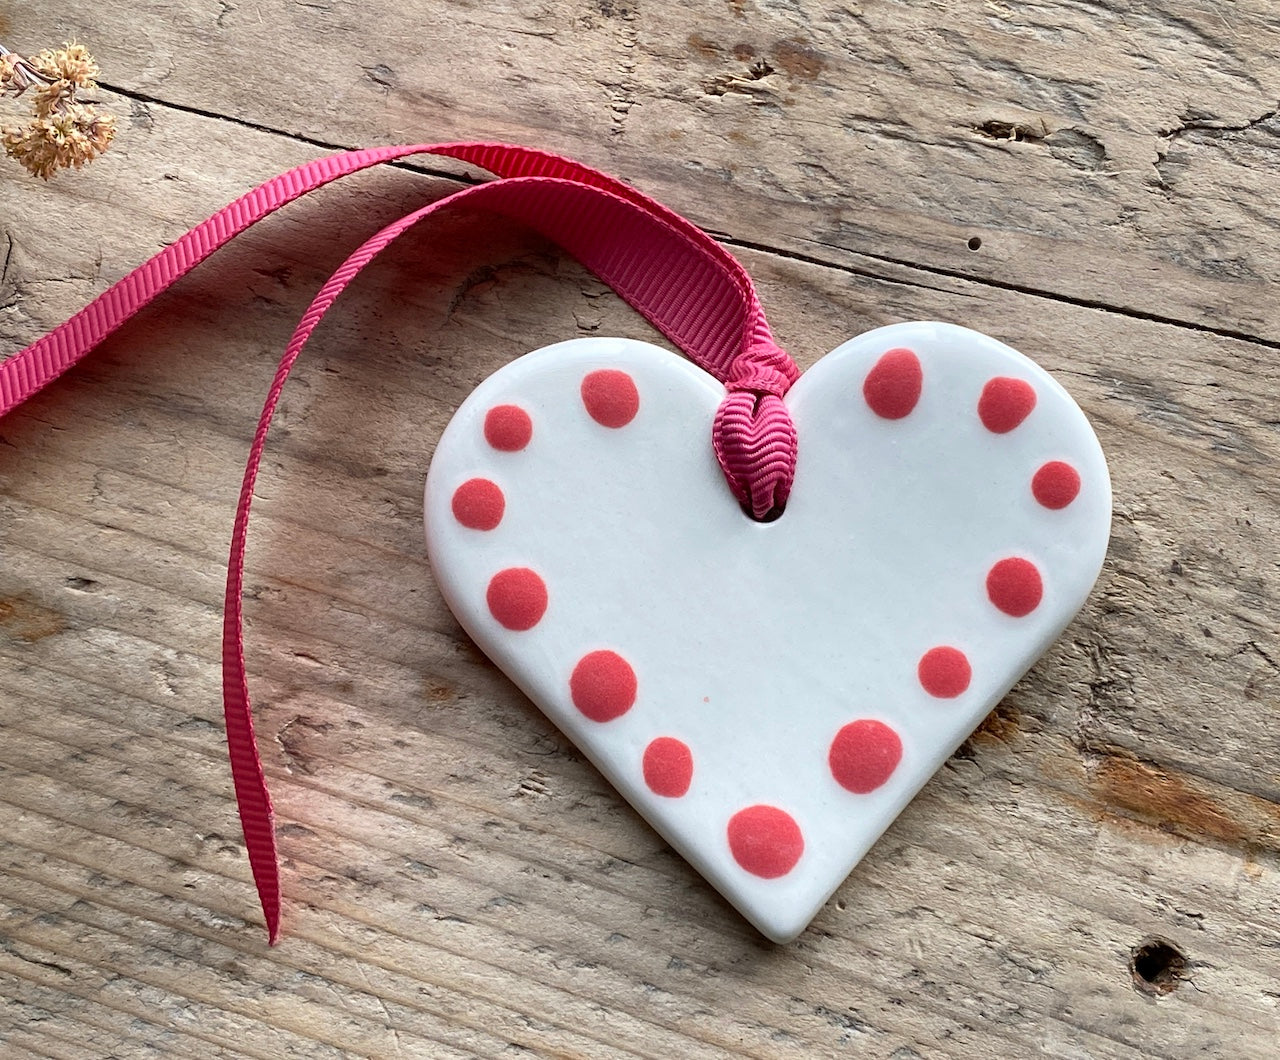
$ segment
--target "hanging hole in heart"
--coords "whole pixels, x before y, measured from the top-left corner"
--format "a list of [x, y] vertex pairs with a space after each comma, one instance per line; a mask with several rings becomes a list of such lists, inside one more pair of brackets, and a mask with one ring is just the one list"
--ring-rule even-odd
[[968, 239], [967, 244], [969, 251], [976, 251], [980, 249], [982, 245], [982, 241], [980, 237], [976, 236], [973, 236]]
[[757, 520], [748, 504], [741, 505], [744, 514], [749, 518], [756, 522], [765, 523], [770, 523], [777, 520], [782, 516], [785, 510], [785, 506], [776, 506], [772, 508]]
[[1178, 988], [1186, 977], [1188, 962], [1186, 955], [1177, 945], [1166, 939], [1156, 937], [1147, 940], [1131, 950], [1130, 969], [1135, 989], [1150, 996], [1161, 997], [1169, 994]]

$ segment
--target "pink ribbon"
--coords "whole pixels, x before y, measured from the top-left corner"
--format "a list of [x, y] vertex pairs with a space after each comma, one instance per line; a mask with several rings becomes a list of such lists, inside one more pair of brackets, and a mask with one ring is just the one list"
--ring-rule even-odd
[[782, 398], [800, 371], [774, 341], [749, 276], [731, 253], [695, 225], [620, 181], [568, 159], [545, 152], [502, 144], [457, 143], [373, 148], [315, 160], [264, 183], [201, 223], [106, 291], [62, 325], [0, 365], [0, 417], [49, 384], [177, 280], [242, 231], [293, 200], [333, 180], [377, 164], [421, 153], [452, 157], [492, 172], [500, 179], [455, 192], [390, 224], [359, 247], [324, 285], [303, 316], [280, 361], [266, 399], [248, 457], [233, 530], [224, 609], [223, 654], [224, 711], [230, 760], [246, 847], [272, 944], [280, 932], [280, 878], [271, 802], [256, 743], [243, 656], [242, 610], [243, 560], [255, 480], [273, 414], [289, 372], [315, 327], [348, 283], [387, 246], [421, 220], [447, 207], [464, 206], [505, 216], [550, 237], [600, 277], [698, 365], [726, 384], [726, 394], [713, 423], [712, 445], [733, 494], [754, 519], [768, 519], [780, 514], [789, 493], [796, 463], [797, 435]]

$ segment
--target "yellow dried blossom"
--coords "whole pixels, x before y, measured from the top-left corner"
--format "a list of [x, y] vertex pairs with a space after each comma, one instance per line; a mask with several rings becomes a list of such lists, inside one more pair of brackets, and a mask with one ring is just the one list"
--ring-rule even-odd
[[74, 42], [68, 42], [62, 49], [44, 50], [29, 60], [31, 66], [44, 76], [53, 80], [65, 80], [80, 88], [92, 91], [97, 87], [95, 79], [100, 71], [96, 62], [84, 46]]
[[48, 84], [38, 84], [33, 91], [35, 113], [38, 118], [48, 118], [75, 101], [75, 86], [67, 80], [58, 80]]
[[116, 130], [113, 116], [96, 114], [90, 107], [73, 103], [67, 110], [51, 117], [35, 119], [24, 127], [5, 129], [0, 139], [6, 152], [34, 175], [47, 180], [59, 169], [69, 167], [78, 168], [96, 157], [109, 146]]
[[18, 161], [33, 175], [48, 180], [59, 167], [59, 146], [56, 133], [49, 121], [45, 119], [38, 119], [22, 127], [6, 127], [0, 137], [6, 153]]
[[0, 94], [19, 96], [32, 87], [34, 118], [24, 126], [6, 126], [0, 130], [0, 142], [6, 153], [33, 174], [47, 181], [61, 168], [78, 168], [107, 149], [115, 134], [115, 119], [111, 115], [99, 113], [93, 105], [78, 101], [77, 90], [94, 90], [99, 67], [82, 44], [69, 43], [61, 49], [46, 50], [31, 58], [24, 58], [0, 46]]

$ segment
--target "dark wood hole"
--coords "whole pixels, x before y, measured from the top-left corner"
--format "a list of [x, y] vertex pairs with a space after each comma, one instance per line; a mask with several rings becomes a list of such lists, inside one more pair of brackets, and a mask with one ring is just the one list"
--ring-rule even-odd
[[1164, 996], [1175, 990], [1185, 980], [1188, 964], [1186, 953], [1167, 939], [1151, 938], [1131, 950], [1130, 968], [1134, 985], [1140, 992], [1153, 996]]

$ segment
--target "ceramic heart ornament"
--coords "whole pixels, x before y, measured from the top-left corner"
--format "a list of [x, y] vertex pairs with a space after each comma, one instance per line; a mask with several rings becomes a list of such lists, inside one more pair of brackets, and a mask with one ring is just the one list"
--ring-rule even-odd
[[968, 329], [932, 322], [883, 327], [847, 342], [807, 371], [786, 395], [800, 441], [793, 493], [782, 517], [766, 524], [748, 519], [730, 494], [707, 439], [724, 387], [693, 364], [651, 344], [621, 339], [578, 339], [533, 352], [496, 372], [462, 404], [439, 443], [427, 479], [425, 510], [429, 556], [446, 599], [466, 631], [668, 841], [767, 937], [782, 943], [795, 937], [907, 803], [1057, 636], [1082, 605], [1100, 569], [1109, 534], [1110, 483], [1102, 451], [1082, 411], [1048, 373], [1011, 348]]

